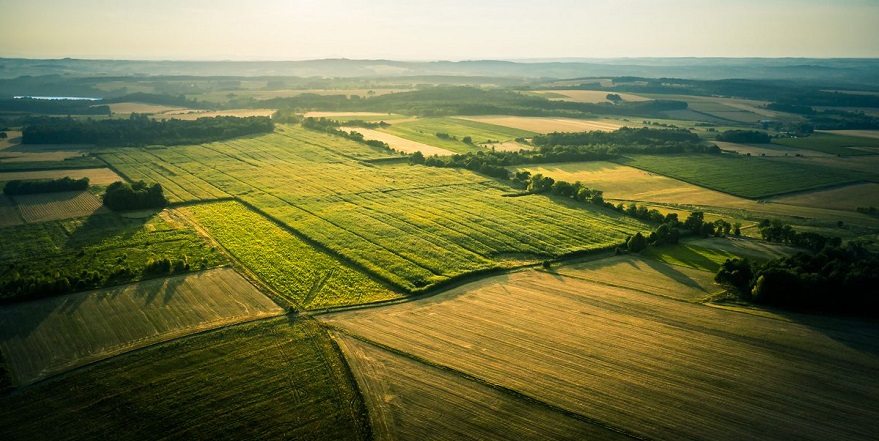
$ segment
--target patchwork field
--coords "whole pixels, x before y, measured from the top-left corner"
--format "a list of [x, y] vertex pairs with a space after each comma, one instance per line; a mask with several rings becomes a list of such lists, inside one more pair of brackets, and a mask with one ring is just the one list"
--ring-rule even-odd
[[575, 132], [599, 130], [608, 131], [614, 131], [627, 124], [622, 122], [613, 120], [586, 120], [563, 118], [539, 117], [493, 116], [474, 116], [470, 117], [457, 117], [455, 118], [507, 127], [543, 134], [554, 132]]
[[879, 387], [873, 379], [879, 363], [876, 358], [875, 323], [852, 327], [850, 323], [818, 328], [714, 308], [554, 274], [528, 271], [487, 279], [434, 297], [379, 309], [346, 312], [322, 316], [321, 320], [358, 339], [370, 341], [434, 366], [513, 391], [527, 399], [555, 406], [585, 419], [651, 439], [871, 439], [879, 428], [872, 405], [879, 396]]
[[291, 320], [287, 317], [230, 327], [151, 347], [84, 368], [49, 382], [34, 385], [16, 394], [0, 396], [0, 438], [8, 440], [59, 439], [106, 439], [138, 441], [162, 436], [169, 439], [315, 439], [366, 440], [370, 438], [363, 404], [337, 350], [327, 335], [310, 319]]
[[74, 179], [89, 178], [90, 185], [108, 185], [117, 181], [124, 181], [121, 177], [112, 170], [105, 168], [90, 168], [88, 169], [45, 170], [34, 171], [0, 172], [0, 182], [15, 180], [39, 180], [43, 179], [47, 180], [68, 177]]
[[614, 93], [618, 95], [625, 101], [647, 101], [651, 99], [645, 97], [633, 94], [603, 91], [589, 90], [549, 90], [545, 91], [533, 91], [532, 93], [546, 97], [552, 100], [559, 100], [588, 103], [596, 103], [609, 102], [606, 97], [610, 93]]
[[377, 140], [386, 143], [393, 149], [401, 152], [410, 154], [419, 151], [425, 156], [434, 156], [432, 155], [446, 156], [454, 154], [454, 152], [441, 148], [403, 138], [387, 133], [376, 130], [368, 129], [357, 127], [340, 127], [340, 130], [351, 132], [355, 131], [364, 135], [364, 139], [371, 140]]
[[879, 153], [879, 140], [875, 137], [862, 137], [828, 133], [816, 133], [806, 137], [794, 138], [779, 138], [773, 139], [773, 143], [841, 156], [872, 155]]
[[[470, 119], [454, 118], [420, 118], [408, 121], [395, 123], [380, 130], [408, 139], [431, 145], [458, 153], [463, 153], [481, 150], [480, 145], [489, 142], [511, 141], [517, 138], [532, 137], [535, 133], [531, 131], [517, 129], [489, 123], [479, 122]], [[472, 140], [471, 144], [463, 143], [464, 138], [469, 136]], [[440, 133], [449, 135], [449, 138], [441, 138], [436, 135]]]
[[101, 156], [131, 178], [159, 181], [173, 201], [192, 201], [210, 197], [213, 192], [236, 196], [323, 247], [403, 290], [421, 289], [467, 273], [504, 266], [511, 260], [529, 260], [612, 246], [622, 242], [629, 233], [651, 229], [640, 222], [613, 212], [570, 201], [557, 201], [541, 196], [521, 198], [503, 197], [512, 190], [470, 171], [398, 164], [365, 167], [360, 158], [388, 157], [386, 153], [344, 139], [285, 125], [282, 133], [221, 143], [165, 149], [125, 149]]
[[630, 439], [629, 437], [606, 428], [580, 420], [547, 406], [523, 400], [513, 394], [411, 359], [340, 333], [333, 333], [333, 337], [343, 350], [366, 403], [375, 440], [405, 440], [426, 439], [455, 441], [465, 439], [531, 439], [535, 440]]
[[297, 307], [314, 308], [366, 303], [400, 297], [399, 295], [362, 273], [331, 256], [314, 248], [292, 233], [236, 202], [223, 202], [212, 204], [196, 205], [179, 209], [197, 221], [231, 254], [266, 283]]
[[283, 310], [231, 269], [224, 268], [204, 272], [151, 280], [112, 288], [0, 307], [0, 348], [17, 384], [27, 384], [117, 354], [189, 334], [234, 323], [282, 314]]
[[791, 162], [784, 164], [763, 159], [722, 154], [718, 155], [632, 155], [619, 161], [620, 163], [674, 178], [708, 188], [743, 197], [757, 199], [781, 194], [855, 182], [860, 177], [827, 168], [810, 166], [803, 164]]
[[88, 216], [96, 214], [105, 214], [110, 212], [97, 197], [86, 191], [74, 191], [16, 196], [12, 198], [23, 219], [31, 223]]

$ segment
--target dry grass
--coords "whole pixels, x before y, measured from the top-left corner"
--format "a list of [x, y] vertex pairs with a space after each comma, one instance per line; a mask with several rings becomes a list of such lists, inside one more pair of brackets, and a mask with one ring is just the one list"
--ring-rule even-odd
[[610, 120], [585, 120], [565, 118], [535, 117], [497, 116], [474, 116], [472, 117], [456, 117], [461, 119], [492, 124], [540, 133], [563, 132], [577, 132], [598, 130], [605, 131], [613, 131], [627, 125], [621, 122]]
[[486, 143], [482, 144], [483, 147], [497, 151], [512, 152], [517, 152], [521, 150], [533, 150], [533, 147], [528, 145], [523, 144], [513, 141], [506, 141], [508, 142], [492, 143]]
[[531, 271], [491, 278], [430, 298], [385, 308], [339, 313], [323, 317], [327, 323], [381, 344], [554, 405], [580, 415], [654, 439], [872, 439], [879, 429], [874, 406], [879, 394], [875, 373], [879, 367], [876, 325], [839, 321], [829, 327], [817, 328], [703, 306], [557, 275]]
[[380, 131], [356, 127], [340, 127], [340, 130], [349, 131], [355, 131], [363, 134], [365, 139], [370, 140], [377, 140], [387, 143], [392, 149], [406, 153], [412, 153], [419, 151], [426, 157], [435, 155], [444, 156], [454, 155], [454, 153], [448, 150], [413, 141]]
[[723, 150], [733, 151], [743, 155], [750, 153], [753, 156], [781, 157], [788, 156], [794, 156], [798, 154], [805, 156], [824, 156], [822, 157], [835, 156], [829, 154], [816, 151], [803, 149], [775, 144], [742, 144], [718, 141], [711, 141]]
[[0, 195], [0, 228], [11, 226], [19, 225], [24, 223], [24, 220], [23, 220], [11, 199], [5, 195]]
[[572, 265], [563, 266], [553, 270], [553, 273], [613, 286], [619, 286], [647, 293], [690, 301], [700, 300], [722, 290], [713, 281], [714, 273], [671, 265], [666, 263], [630, 256], [618, 256], [612, 258]]
[[775, 203], [797, 205], [802, 206], [843, 210], [854, 210], [859, 207], [879, 207], [879, 184], [875, 183], [864, 183], [832, 189], [779, 197], [770, 199]]
[[14, 196], [14, 200], [23, 219], [27, 222], [32, 223], [88, 216], [98, 213], [106, 213], [110, 211], [91, 193], [75, 191], [73, 192], [61, 192], [18, 196]]
[[0, 348], [17, 384], [28, 384], [48, 376], [134, 349], [201, 331], [257, 318], [280, 315], [283, 311], [233, 270], [224, 268], [204, 272], [158, 279], [116, 287], [13, 305], [0, 308]]
[[[567, 101], [587, 103], [596, 103], [609, 102], [606, 98], [608, 94], [613, 93], [618, 95], [626, 101], [648, 101], [651, 99], [633, 94], [614, 92], [590, 90], [547, 90], [545, 91], [534, 91], [535, 94], [542, 95], [549, 95], [549, 99]], [[564, 98], [559, 98], [554, 95], [564, 95]]]
[[0, 172], [0, 182], [14, 180], [24, 180], [57, 179], [65, 177], [70, 177], [73, 179], [80, 179], [87, 176], [91, 185], [108, 185], [117, 181], [123, 181], [125, 180], [113, 171], [107, 168], [96, 168], [94, 169], [49, 170], [35, 171], [7, 172]]
[[611, 430], [582, 421], [542, 405], [524, 400], [514, 395], [394, 353], [341, 333], [333, 335], [346, 357], [366, 403], [374, 436], [378, 440], [409, 440], [426, 439], [455, 441], [465, 439], [619, 439], [629, 439]]

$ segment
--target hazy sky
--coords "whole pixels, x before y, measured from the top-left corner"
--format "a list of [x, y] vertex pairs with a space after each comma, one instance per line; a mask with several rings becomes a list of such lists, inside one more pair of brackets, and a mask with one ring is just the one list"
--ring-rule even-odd
[[237, 60], [293, 60], [327, 58], [422, 60], [715, 56], [738, 57], [879, 57], [879, 0], [501, 0], [392, 1], [387, 0], [0, 0], [0, 57]]

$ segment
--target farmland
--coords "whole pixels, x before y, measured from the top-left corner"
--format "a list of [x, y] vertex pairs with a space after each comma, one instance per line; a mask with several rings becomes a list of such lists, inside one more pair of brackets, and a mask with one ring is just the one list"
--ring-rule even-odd
[[27, 384], [117, 354], [189, 334], [233, 323], [281, 314], [282, 310], [231, 269], [225, 268], [198, 273], [151, 280], [117, 287], [7, 306], [0, 308], [0, 320], [4, 325], [0, 331], [0, 348], [18, 384]]
[[[0, 233], [4, 238], [4, 245], [0, 250], [0, 283], [11, 283], [18, 277], [39, 279], [58, 273], [57, 279], [66, 278], [75, 288], [78, 279], [82, 289], [100, 287], [139, 279], [143, 277], [149, 261], [168, 257], [178, 261], [184, 259], [193, 268], [210, 268], [218, 265], [225, 260], [190, 228], [175, 220], [167, 212], [147, 213], [142, 217], [124, 217], [114, 213], [6, 227]], [[5, 300], [14, 294], [4, 291]]]
[[391, 149], [408, 154], [419, 152], [426, 156], [431, 156], [435, 155], [444, 156], [453, 154], [453, 152], [448, 150], [423, 143], [403, 138], [376, 130], [353, 127], [340, 127], [340, 129], [348, 132], [355, 131], [360, 133], [368, 140], [377, 140], [388, 144]]
[[[608, 91], [586, 90], [552, 90], [550, 91], [533, 91], [532, 93], [544, 96], [550, 99], [590, 103], [595, 103], [608, 102], [607, 97]], [[650, 99], [648, 98], [633, 94], [621, 93], [617, 93], [624, 101], [645, 101]]]
[[[532, 137], [535, 133], [531, 131], [517, 129], [495, 124], [455, 118], [421, 118], [412, 121], [397, 123], [383, 129], [389, 133], [411, 140], [431, 145], [458, 153], [465, 153], [469, 151], [478, 151], [477, 145], [492, 141], [511, 141], [517, 138]], [[462, 141], [464, 137], [470, 136], [473, 144], [467, 144]], [[436, 133], [441, 133], [449, 135], [450, 139], [439, 138]]]
[[807, 137], [793, 138], [775, 138], [772, 143], [793, 147], [811, 150], [839, 156], [868, 155], [879, 153], [879, 141], [875, 138], [823, 133], [816, 133]]
[[879, 207], [879, 184], [873, 183], [858, 184], [825, 190], [772, 198], [772, 201], [781, 204], [788, 204], [821, 208], [828, 208], [842, 210], [854, 210], [860, 207], [867, 207], [874, 206]]
[[796, 248], [746, 239], [707, 239], [698, 241], [691, 241], [672, 247], [651, 248], [644, 253], [647, 257], [673, 265], [688, 267], [714, 274], [727, 259], [746, 258], [755, 261], [762, 262], [796, 253]]
[[314, 248], [295, 235], [235, 202], [222, 202], [214, 204], [196, 205], [180, 209], [203, 226], [234, 257], [293, 304], [299, 307], [316, 308], [365, 303], [395, 298], [399, 295], [335, 258]]
[[855, 182], [859, 177], [826, 168], [793, 163], [782, 164], [757, 158], [721, 155], [668, 155], [662, 156], [634, 155], [618, 161], [623, 164], [674, 178], [697, 185], [742, 197], [756, 199], [787, 193]]
[[101, 439], [142, 440], [160, 435], [180, 439], [236, 439], [259, 437], [267, 439], [322, 439], [369, 440], [363, 405], [329, 337], [310, 319], [291, 320], [287, 317], [230, 327], [151, 347], [84, 368], [50, 382], [37, 384], [18, 394], [3, 396], [0, 411], [0, 436], [4, 439]]
[[11, 199], [5, 195], [0, 195], [0, 228], [11, 226], [18, 225], [24, 222]]
[[876, 332], [873, 325], [849, 328], [838, 322], [832, 331], [699, 305], [559, 275], [528, 271], [487, 279], [428, 299], [383, 308], [322, 316], [321, 320], [360, 340], [372, 342], [432, 365], [517, 392], [528, 400], [551, 405], [609, 427], [651, 439], [837, 438], [868, 439], [877, 429], [871, 404], [879, 392], [871, 375], [879, 366], [874, 356], [848, 345]]
[[14, 196], [13, 198], [22, 217], [25, 221], [31, 223], [88, 216], [95, 214], [105, 214], [109, 212], [95, 196], [88, 192], [60, 192], [54, 193]]
[[120, 176], [111, 170], [106, 168], [91, 168], [87, 169], [47, 170], [34, 171], [0, 172], [0, 182], [15, 180], [27, 180], [56, 179], [64, 177], [69, 177], [73, 179], [79, 179], [87, 177], [91, 185], [107, 185], [114, 182], [123, 180]]
[[460, 119], [506, 127], [542, 134], [554, 132], [573, 132], [599, 130], [608, 131], [616, 130], [626, 125], [633, 126], [638, 126], [641, 124], [629, 124], [621, 121], [609, 120], [585, 120], [565, 118], [533, 117], [499, 116], [469, 116], [467, 117], [457, 117]]

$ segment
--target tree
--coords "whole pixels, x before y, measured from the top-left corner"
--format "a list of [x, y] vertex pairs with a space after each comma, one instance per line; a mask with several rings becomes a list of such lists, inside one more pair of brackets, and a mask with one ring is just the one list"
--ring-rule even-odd
[[610, 93], [611, 94], [607, 94], [606, 99], [613, 102], [618, 102], [623, 101], [622, 97], [618, 94]]
[[627, 249], [631, 252], [639, 253], [641, 251], [646, 248], [647, 244], [646, 238], [639, 232], [627, 240]]
[[410, 157], [409, 162], [412, 164], [424, 164], [425, 162], [425, 158], [421, 151], [415, 151]]
[[0, 139], [6, 139], [8, 138], [8, 134], [5, 132], [0, 132]]
[[471, 136], [466, 136], [462, 138], [462, 142], [463, 142], [466, 144], [472, 144], [472, 140]]
[[691, 213], [684, 222], [684, 227], [689, 230], [696, 234], [701, 234], [703, 226], [704, 218], [704, 213], [699, 211]]

